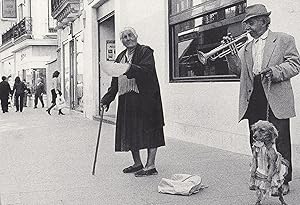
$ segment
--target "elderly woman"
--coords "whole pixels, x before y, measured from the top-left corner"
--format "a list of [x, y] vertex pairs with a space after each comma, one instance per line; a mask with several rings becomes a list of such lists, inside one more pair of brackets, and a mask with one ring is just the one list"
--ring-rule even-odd
[[[155, 167], [155, 160], [157, 148], [165, 145], [163, 130], [164, 123], [161, 99], [160, 90], [154, 60], [153, 51], [150, 47], [143, 45], [137, 44], [137, 34], [133, 28], [125, 28], [120, 34], [120, 39], [126, 48], [117, 56], [116, 63], [123, 63], [128, 64], [128, 70], [121, 76], [112, 78], [111, 85], [107, 92], [101, 100], [101, 106], [107, 111], [111, 102], [114, 100], [117, 93], [119, 97], [115, 138], [115, 151], [131, 151], [134, 163], [133, 165], [128, 167], [123, 170], [124, 173], [135, 173], [135, 177], [154, 175], [158, 173]], [[142, 164], [139, 150], [147, 149], [148, 158], [145, 167]]]

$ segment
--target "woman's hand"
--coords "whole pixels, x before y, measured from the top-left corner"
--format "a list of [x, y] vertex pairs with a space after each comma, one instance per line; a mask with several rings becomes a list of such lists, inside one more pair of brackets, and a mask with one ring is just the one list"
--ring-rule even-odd
[[104, 109], [105, 112], [107, 112], [109, 108], [109, 106], [105, 104], [104, 105], [101, 101], [100, 103], [100, 110]]

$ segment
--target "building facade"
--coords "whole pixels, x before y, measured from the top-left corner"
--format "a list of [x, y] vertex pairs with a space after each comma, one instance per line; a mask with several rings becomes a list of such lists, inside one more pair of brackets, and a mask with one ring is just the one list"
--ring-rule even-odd
[[[125, 27], [129, 26], [135, 28], [139, 36], [138, 41], [153, 48], [161, 91], [166, 125], [165, 130], [166, 136], [241, 153], [250, 154], [249, 144], [248, 125], [246, 121], [238, 122], [238, 110], [239, 78], [229, 71], [224, 58], [202, 65], [195, 56], [197, 49], [206, 52], [219, 45], [220, 39], [229, 32], [236, 36], [244, 32], [241, 24], [246, 6], [256, 3], [264, 3], [271, 12], [271, 30], [285, 32], [294, 36], [298, 47], [300, 50], [300, 33], [296, 28], [300, 18], [300, 3], [290, 0], [284, 3], [279, 0], [175, 0], [164, 1], [158, 0], [147, 1], [135, 0], [86, 0], [82, 2], [78, 0], [77, 4], [82, 5], [81, 13], [61, 30], [61, 50], [69, 39], [74, 41], [75, 35], [70, 38], [70, 30], [79, 25], [77, 33], [81, 35], [82, 47], [82, 62], [80, 62], [83, 82], [83, 114], [90, 119], [99, 114], [99, 101], [110, 85], [110, 77], [103, 73], [99, 63], [105, 61], [113, 61], [116, 55], [124, 49], [119, 39], [119, 32]], [[300, 90], [296, 88], [300, 83], [300, 77], [297, 76], [292, 80], [298, 117], [292, 119], [291, 124], [293, 151], [293, 158], [296, 163], [300, 155], [300, 129], [296, 125], [300, 123]], [[65, 90], [66, 93], [76, 93], [76, 80], [70, 78], [69, 72], [78, 75], [74, 71], [76, 62], [70, 54], [61, 54], [61, 64], [65, 74], [65, 81], [73, 90]], [[115, 116], [116, 102], [114, 102], [107, 116]], [[71, 101], [77, 98], [70, 97]]]
[[[0, 69], [0, 74], [8, 76], [12, 76], [12, 81], [17, 76], [26, 81], [29, 87], [34, 87], [37, 82], [37, 78], [42, 78], [47, 85], [46, 74], [46, 65], [52, 58], [56, 57], [57, 43], [57, 37], [55, 28], [56, 24], [50, 14], [50, 0], [12, 0], [8, 1], [4, 0], [1, 3], [2, 10], [1, 23]], [[12, 9], [5, 11], [6, 7]], [[13, 14], [8, 19], [9, 14]]]
[[69, 108], [83, 112], [84, 108], [84, 86], [85, 84], [83, 72], [85, 68], [86, 73], [88, 70], [83, 63], [83, 43], [84, 45], [83, 36], [83, 32], [84, 27], [83, 22], [84, 17], [83, 12], [83, 5], [82, 1], [78, 0], [51, 0], [52, 9], [51, 10], [53, 18], [57, 19], [58, 39], [58, 44], [57, 61], [54, 63], [60, 68], [61, 74], [61, 88], [67, 104]]

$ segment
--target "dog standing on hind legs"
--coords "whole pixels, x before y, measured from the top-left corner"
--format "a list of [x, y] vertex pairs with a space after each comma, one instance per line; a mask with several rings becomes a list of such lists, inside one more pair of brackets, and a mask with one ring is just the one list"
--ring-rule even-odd
[[272, 191], [276, 193], [279, 197], [279, 199], [282, 205], [287, 205], [283, 197], [283, 191], [282, 186], [284, 182], [284, 178], [287, 174], [289, 165], [288, 161], [283, 158], [279, 152], [277, 152], [276, 147], [275, 141], [278, 136], [278, 132], [275, 126], [271, 123], [267, 121], [260, 120], [251, 126], [253, 133], [253, 137], [254, 141], [252, 145], [252, 159], [250, 173], [251, 173], [250, 182], [250, 190], [256, 190], [257, 198], [256, 205], [261, 205], [262, 200], [268, 195], [271, 195]]

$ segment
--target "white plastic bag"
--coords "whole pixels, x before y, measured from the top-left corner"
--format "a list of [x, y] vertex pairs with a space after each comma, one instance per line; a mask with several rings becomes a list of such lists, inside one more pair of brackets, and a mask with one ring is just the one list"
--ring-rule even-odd
[[202, 189], [208, 187], [202, 184], [202, 180], [200, 176], [187, 174], [175, 174], [173, 175], [172, 175], [171, 179], [164, 178], [163, 177], [158, 186], [158, 192], [161, 193], [171, 194], [184, 195], [188, 196], [198, 192]]
[[56, 101], [56, 105], [58, 109], [61, 109], [66, 107], [66, 105], [64, 97], [61, 95], [57, 95]]

